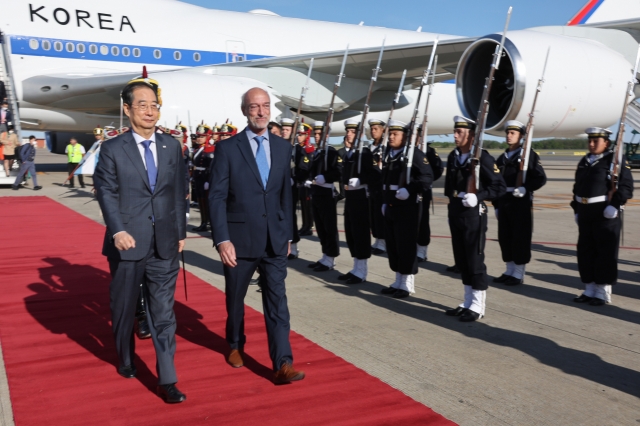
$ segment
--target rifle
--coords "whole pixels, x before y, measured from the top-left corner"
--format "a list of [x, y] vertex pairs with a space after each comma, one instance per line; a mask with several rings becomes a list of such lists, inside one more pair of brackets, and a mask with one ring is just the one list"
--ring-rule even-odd
[[[381, 71], [380, 67], [386, 41], [386, 37], [382, 43], [377, 64], [373, 71], [367, 96], [364, 107], [361, 121], [355, 141], [356, 147], [354, 148], [358, 150], [358, 158], [357, 171], [359, 175], [361, 172], [361, 162], [363, 146], [362, 139], [362, 134], [363, 136], [367, 116], [369, 112], [369, 104], [374, 85], [377, 80], [379, 71]], [[354, 171], [352, 167], [351, 171], [353, 176]]]
[[534, 98], [531, 111], [529, 115], [529, 120], [526, 127], [525, 138], [519, 172], [516, 181], [516, 188], [522, 187], [526, 180], [526, 176], [529, 162], [534, 126], [535, 107], [536, 107], [538, 97], [541, 91], [544, 81], [544, 77], [546, 70], [550, 48], [548, 49], [541, 78], [538, 80], [538, 84]]
[[[405, 148], [405, 154], [406, 167], [404, 172], [406, 179], [406, 186], [410, 183], [413, 158], [417, 136], [417, 129], [416, 122], [421, 98], [424, 86], [428, 83], [428, 79], [431, 72], [432, 67], [438, 42], [438, 38], [436, 37], [430, 57], [428, 68], [424, 72], [415, 107], [411, 122], [409, 128], [410, 128], [411, 136], [410, 143]], [[403, 181], [399, 182], [399, 186], [403, 184]]]
[[467, 184], [466, 192], [476, 194], [479, 187], [479, 174], [480, 170], [479, 165], [483, 144], [483, 134], [485, 129], [489, 106], [489, 95], [491, 90], [495, 72], [498, 68], [504, 48], [505, 39], [513, 7], [509, 7], [506, 21], [500, 44], [496, 46], [496, 49], [493, 55], [493, 61], [491, 65], [489, 75], [486, 79], [478, 113], [474, 140], [469, 155], [468, 166], [470, 174]]
[[300, 118], [301, 110], [308, 88], [311, 74], [313, 68], [314, 58], [311, 58], [307, 76], [305, 84], [302, 88], [297, 110], [293, 128], [291, 132], [290, 141], [293, 147], [296, 143], [296, 138], [298, 130], [298, 127], [300, 123]]
[[344, 71], [346, 64], [349, 48], [348, 44], [344, 54], [344, 55], [340, 71], [336, 78], [330, 105], [325, 122], [321, 139], [319, 150], [324, 152], [324, 170], [326, 171], [328, 164], [328, 141], [330, 133], [330, 125], [334, 115], [334, 108], [333, 108], [337, 92], [341, 84], [342, 77], [344, 76]]
[[422, 131], [421, 135], [422, 145], [422, 151], [425, 155], [427, 152], [427, 143], [428, 127], [427, 129], [428, 121], [428, 112], [430, 100], [435, 79], [436, 70], [437, 70], [438, 57], [436, 54], [433, 67], [431, 71], [431, 81], [429, 84], [429, 89], [427, 94], [427, 98], [425, 108], [422, 125]]
[[392, 119], [395, 107], [399, 101], [401, 95], [403, 91], [404, 83], [406, 76], [407, 71], [406, 68], [403, 72], [398, 90], [396, 93], [390, 110], [389, 117], [385, 126], [385, 130], [383, 136], [382, 142], [382, 146], [383, 154], [388, 143], [389, 129], [389, 121]]

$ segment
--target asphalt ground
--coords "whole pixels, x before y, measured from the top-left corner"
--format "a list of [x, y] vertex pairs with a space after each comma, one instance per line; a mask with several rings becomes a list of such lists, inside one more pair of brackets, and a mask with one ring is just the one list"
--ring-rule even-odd
[[[287, 286], [292, 329], [461, 425], [627, 425], [640, 423], [640, 171], [634, 171], [636, 198], [628, 203], [625, 215], [624, 243], [619, 252], [619, 279], [613, 290], [613, 303], [599, 308], [575, 303], [571, 299], [581, 293], [575, 254], [577, 230], [569, 204], [574, 172], [580, 156], [553, 156], [541, 154], [549, 182], [535, 195], [533, 261], [528, 265], [524, 285], [513, 287], [491, 284], [487, 298], [487, 316], [476, 323], [464, 323], [444, 315], [444, 310], [462, 302], [463, 289], [459, 276], [444, 271], [453, 261], [441, 178], [434, 186], [435, 212], [431, 217], [432, 239], [426, 263], [422, 263], [416, 279], [416, 294], [404, 300], [391, 299], [378, 293], [395, 279], [385, 256], [371, 257], [367, 283], [348, 286], [336, 279], [339, 274], [351, 270], [352, 262], [341, 231], [341, 254], [335, 271], [314, 273], [305, 266], [321, 257], [317, 236], [304, 237], [299, 244], [300, 258], [289, 262]], [[0, 196], [45, 195], [96, 221], [103, 224], [99, 207], [89, 188], [71, 190], [60, 185], [66, 176], [63, 156], [38, 152], [39, 182], [45, 187], [38, 192], [0, 188]], [[186, 269], [223, 291], [222, 265], [207, 233], [189, 233], [186, 249]], [[486, 262], [490, 276], [498, 276], [505, 271], [497, 241], [497, 222], [490, 208]], [[0, 372], [0, 397], [3, 425], [13, 425], [6, 377]], [[260, 294], [250, 287], [245, 303], [262, 312]], [[192, 211], [190, 225], [200, 224], [198, 210]], [[338, 206], [341, 230], [343, 203]], [[188, 382], [180, 388], [189, 393]]]

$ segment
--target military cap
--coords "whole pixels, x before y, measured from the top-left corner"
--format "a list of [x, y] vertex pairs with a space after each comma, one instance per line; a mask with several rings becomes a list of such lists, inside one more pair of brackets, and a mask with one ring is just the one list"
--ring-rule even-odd
[[585, 130], [586, 135], [587, 134], [589, 138], [597, 138], [602, 137], [609, 140], [609, 136], [613, 133], [609, 130], [604, 128], [598, 127], [591, 127], [586, 129]]
[[309, 124], [305, 123], [301, 123], [299, 124], [297, 133], [300, 134], [310, 134], [312, 128]]
[[385, 126], [386, 124], [383, 120], [379, 119], [369, 119], [368, 122], [369, 126], [378, 125]]
[[348, 119], [344, 122], [345, 130], [350, 129], [356, 129], [359, 127], [360, 123], [361, 122], [355, 119]]
[[283, 127], [293, 127], [294, 123], [294, 120], [290, 118], [282, 118], [280, 121], [280, 125]]
[[389, 131], [398, 130], [402, 130], [400, 131], [406, 132], [409, 130], [407, 124], [401, 121], [397, 120], [389, 120]]
[[313, 127], [314, 130], [320, 130], [324, 129], [324, 124], [326, 124], [322, 121], [315, 121]]
[[102, 135], [104, 133], [104, 129], [103, 129], [99, 126], [98, 125], [95, 129], [94, 127], [93, 134], [96, 136]]
[[196, 132], [196, 134], [199, 136], [207, 136], [211, 131], [211, 127], [206, 124], [202, 123], [197, 127]]
[[454, 116], [454, 129], [461, 128], [466, 128], [471, 130], [475, 130], [476, 124], [476, 122], [470, 119], [463, 116]]
[[510, 120], [505, 123], [505, 131], [514, 130], [518, 131], [522, 134], [524, 134], [526, 129], [524, 124], [516, 120]]
[[188, 131], [186, 126], [180, 122], [176, 125], [175, 130], [177, 130], [186, 133]]

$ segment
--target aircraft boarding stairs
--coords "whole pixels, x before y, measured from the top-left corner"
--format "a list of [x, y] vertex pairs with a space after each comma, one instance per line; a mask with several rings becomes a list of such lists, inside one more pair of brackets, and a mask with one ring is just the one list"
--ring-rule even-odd
[[640, 132], [640, 102], [637, 100], [633, 100], [629, 105], [626, 120], [626, 124], [632, 127], [635, 131]]
[[[13, 116], [13, 121], [14, 129], [18, 137], [21, 142], [21, 131], [19, 111], [14, 88], [15, 86], [12, 73], [10, 59], [10, 45], [9, 40], [0, 30], [0, 79], [4, 84], [9, 108]], [[6, 176], [4, 166], [0, 166], [0, 185], [10, 185], [14, 183], [18, 170], [18, 165], [16, 160], [9, 176]]]

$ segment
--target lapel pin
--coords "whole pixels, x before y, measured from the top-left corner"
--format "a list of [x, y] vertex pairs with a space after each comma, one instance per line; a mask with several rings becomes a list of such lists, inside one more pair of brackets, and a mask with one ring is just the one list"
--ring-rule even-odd
[[166, 148], [165, 144], [164, 146], [163, 144], [163, 148]]

